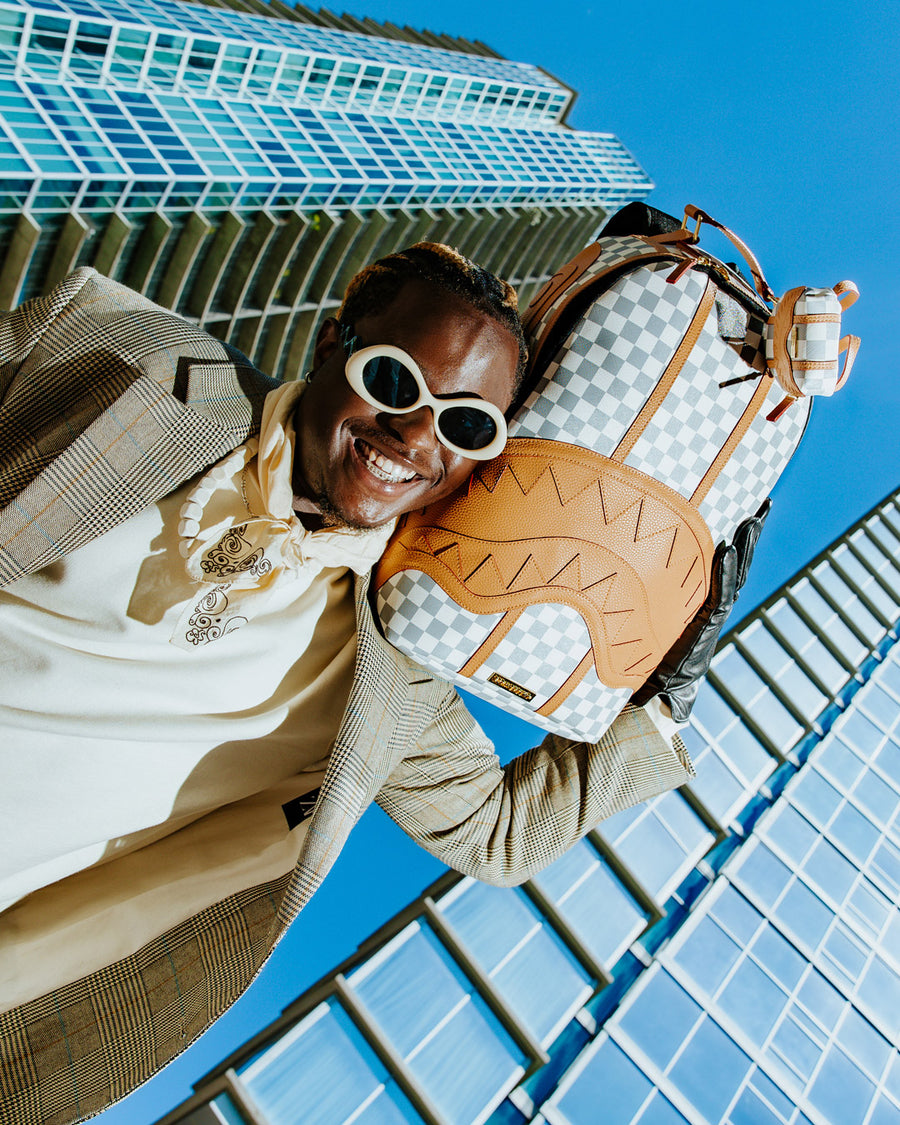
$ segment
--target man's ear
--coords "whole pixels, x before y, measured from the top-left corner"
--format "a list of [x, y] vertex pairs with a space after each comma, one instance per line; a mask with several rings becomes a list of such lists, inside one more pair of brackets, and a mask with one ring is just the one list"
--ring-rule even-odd
[[340, 346], [338, 322], [334, 317], [328, 317], [322, 324], [317, 334], [313, 357], [312, 375], [314, 374]]

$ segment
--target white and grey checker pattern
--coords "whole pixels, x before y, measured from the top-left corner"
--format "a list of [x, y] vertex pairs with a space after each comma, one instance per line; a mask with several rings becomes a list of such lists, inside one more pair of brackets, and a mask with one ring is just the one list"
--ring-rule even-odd
[[[558, 603], [548, 603], [530, 607], [523, 612], [516, 623], [473, 677], [485, 682], [494, 672], [533, 693], [535, 698], [528, 705], [535, 710], [559, 689], [591, 647], [588, 629], [578, 611]], [[501, 691], [501, 697], [508, 693]]]
[[600, 683], [593, 670], [589, 668], [583, 681], [551, 716], [540, 715], [534, 709], [538, 701], [529, 703], [484, 681], [459, 677], [448, 677], [460, 687], [509, 713], [517, 716], [544, 730], [578, 741], [597, 742], [612, 724], [632, 695], [629, 689], [611, 689]]
[[[391, 577], [376, 593], [377, 609], [386, 636], [390, 643], [439, 675], [452, 678], [488, 636], [504, 614], [476, 615], [463, 610], [429, 576], [417, 571], [403, 571]], [[464, 685], [468, 680], [460, 679]]]
[[[688, 499], [721, 450], [753, 395], [759, 376], [745, 365], [733, 349], [718, 336], [716, 315], [710, 314], [680, 374], [626, 459], [625, 464], [664, 482]], [[723, 388], [720, 384], [730, 379], [748, 375], [753, 378]]]
[[602, 269], [606, 269], [620, 261], [625, 261], [641, 254], [649, 256], [658, 255], [661, 250], [647, 244], [642, 238], [632, 235], [621, 235], [600, 239], [603, 249], [603, 253], [591, 272], [598, 272]]
[[[596, 741], [612, 722], [630, 697], [630, 689], [611, 689], [600, 683], [593, 668], [552, 716], [537, 715], [537, 709], [559, 689], [590, 648], [590, 637], [581, 616], [570, 607], [549, 603], [527, 609], [494, 652], [471, 678], [459, 675], [459, 668], [471, 657], [503, 615], [472, 615], [461, 609], [429, 577], [419, 572], [402, 572], [388, 580], [377, 594], [379, 616], [389, 641], [431, 671], [508, 712], [518, 715], [546, 730], [579, 740]], [[529, 702], [487, 680], [494, 673], [536, 694]]]
[[629, 688], [613, 689], [601, 684], [592, 666], [587, 672], [581, 683], [556, 710], [552, 717], [552, 730], [567, 736], [595, 743], [612, 723], [632, 696]]
[[[652, 258], [659, 256], [659, 250], [635, 236], [622, 236], [610, 238], [605, 238], [599, 243], [593, 244], [603, 246], [600, 255], [577, 279], [577, 289], [581, 289], [599, 275], [608, 271], [625, 262], [631, 262], [640, 257]], [[555, 298], [545, 309], [541, 318], [528, 335], [529, 350], [533, 351], [539, 344], [540, 338], [546, 324], [552, 317], [557, 309], [569, 300], [568, 286], [561, 291], [556, 293]], [[536, 303], [542, 299], [543, 289], [535, 299]], [[568, 271], [565, 264], [559, 272]]]
[[591, 307], [576, 327], [510, 426], [510, 436], [558, 440], [580, 445], [606, 455], [613, 451], [656, 386], [681, 341], [703, 295], [706, 279], [691, 271], [676, 284], [666, 282], [672, 263], [651, 263], [619, 279]]
[[769, 494], [800, 442], [811, 407], [811, 399], [796, 400], [775, 422], [769, 422], [766, 417], [783, 398], [783, 393], [774, 379], [768, 395], [744, 438], [700, 505], [699, 510], [709, 527], [714, 542], [731, 539], [736, 528], [742, 520], [755, 513], [762, 502]]

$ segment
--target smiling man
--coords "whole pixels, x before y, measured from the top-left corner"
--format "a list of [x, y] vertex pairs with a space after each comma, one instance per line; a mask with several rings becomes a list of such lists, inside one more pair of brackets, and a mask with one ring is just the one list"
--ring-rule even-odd
[[[313, 380], [300, 402], [294, 478], [300, 517], [324, 515], [356, 528], [377, 526], [447, 495], [461, 485], [476, 465], [470, 454], [499, 453], [495, 439], [522, 369], [525, 353], [512, 295], [498, 280], [481, 270], [484, 291], [445, 288], [427, 279], [407, 276], [395, 265], [374, 264], [352, 282], [337, 320], [328, 319], [318, 337]], [[448, 443], [446, 431], [456, 420], [439, 409], [425, 401], [423, 394], [444, 402], [453, 414], [461, 414], [460, 396], [475, 396], [494, 416], [486, 415], [479, 432], [460, 419], [456, 426], [482, 444], [473, 450]], [[366, 392], [366, 369], [380, 364], [382, 371], [372, 370], [373, 383], [397, 398], [392, 370], [413, 366], [409, 389], [420, 397], [396, 412]], [[459, 264], [448, 253], [411, 248], [406, 259], [429, 256], [448, 267], [449, 278]], [[395, 354], [378, 353], [377, 345], [387, 345]], [[355, 389], [347, 377], [360, 370]], [[364, 362], [357, 366], [351, 347]]]
[[351, 283], [343, 307], [319, 332], [312, 371], [304, 383], [277, 385], [220, 342], [91, 270], [78, 270], [49, 295], [0, 316], [0, 650], [0, 1103], [9, 1122], [77, 1121], [122, 1096], [186, 1047], [246, 988], [283, 932], [318, 887], [365, 807], [375, 799], [413, 839], [458, 870], [501, 884], [517, 883], [552, 861], [603, 817], [686, 781], [692, 767], [657, 704], [628, 709], [595, 747], [553, 737], [503, 767], [454, 690], [387, 645], [371, 618], [366, 582], [398, 516], [448, 494], [506, 441], [504, 417], [523, 366], [524, 350], [512, 289], [445, 246], [422, 244], [370, 266]]

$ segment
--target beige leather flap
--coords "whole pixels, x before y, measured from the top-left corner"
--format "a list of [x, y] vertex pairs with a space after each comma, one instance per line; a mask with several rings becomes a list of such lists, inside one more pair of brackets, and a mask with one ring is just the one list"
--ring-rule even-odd
[[510, 612], [545, 601], [569, 605], [582, 615], [590, 634], [597, 677], [608, 686], [637, 688], [653, 670], [706, 598], [714, 545], [703, 518], [687, 500], [651, 477], [589, 450], [553, 440], [511, 438], [503, 454], [476, 471], [467, 490], [403, 518], [374, 574], [376, 589], [400, 570], [421, 571], [438, 583], [459, 606], [476, 615]]

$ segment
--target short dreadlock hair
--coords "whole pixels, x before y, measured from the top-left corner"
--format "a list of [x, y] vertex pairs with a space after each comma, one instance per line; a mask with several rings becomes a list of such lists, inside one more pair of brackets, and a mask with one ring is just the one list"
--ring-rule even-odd
[[527, 359], [527, 349], [518, 312], [517, 295], [510, 284], [475, 264], [452, 247], [440, 243], [420, 242], [406, 249], [386, 256], [368, 265], [351, 279], [337, 315], [341, 323], [354, 324], [361, 317], [376, 314], [390, 304], [408, 281], [423, 280], [457, 296], [477, 310], [487, 315], [504, 326], [516, 338], [519, 356], [515, 376], [514, 396], [522, 383]]

